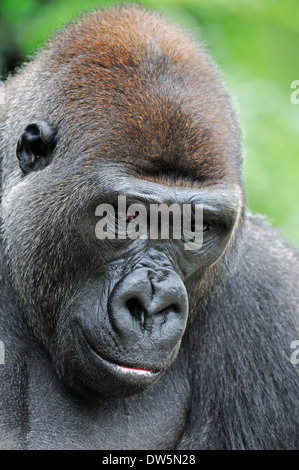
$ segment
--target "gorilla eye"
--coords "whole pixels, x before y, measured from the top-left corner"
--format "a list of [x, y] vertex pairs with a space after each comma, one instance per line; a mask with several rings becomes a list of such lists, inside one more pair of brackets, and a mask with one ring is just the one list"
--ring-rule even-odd
[[126, 221], [128, 223], [133, 220], [135, 219], [136, 215], [128, 215], [127, 213], [123, 213], [121, 212], [115, 211], [115, 217], [117, 220]]
[[[203, 232], [207, 232], [210, 228], [210, 224], [204, 222], [203, 225], [202, 230]], [[194, 232], [195, 232], [195, 220], [192, 220], [191, 225], [191, 231]]]

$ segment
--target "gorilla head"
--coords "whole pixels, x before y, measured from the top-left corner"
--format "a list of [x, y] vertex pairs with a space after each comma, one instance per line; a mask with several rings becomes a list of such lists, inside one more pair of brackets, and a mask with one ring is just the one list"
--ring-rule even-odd
[[[228, 97], [210, 60], [200, 46], [156, 15], [133, 7], [96, 13], [83, 18], [56, 37], [20, 75], [23, 91], [15, 100], [5, 123], [2, 213], [6, 256], [17, 300], [34, 334], [49, 351], [58, 374], [66, 384], [77, 391], [111, 397], [125, 397], [142, 391], [160, 377], [176, 358], [187, 324], [192, 324], [197, 303], [212, 280], [219, 261], [230, 253], [243, 219], [242, 151], [238, 128]], [[126, 197], [127, 205], [139, 204], [148, 209], [153, 204], [203, 206], [203, 243], [198, 249], [186, 250], [182, 239], [153, 239], [149, 236], [133, 238], [115, 236], [99, 240], [96, 234], [97, 206], [107, 204], [115, 209], [116, 228], [121, 222], [129, 224], [137, 215], [119, 211], [118, 196]]]

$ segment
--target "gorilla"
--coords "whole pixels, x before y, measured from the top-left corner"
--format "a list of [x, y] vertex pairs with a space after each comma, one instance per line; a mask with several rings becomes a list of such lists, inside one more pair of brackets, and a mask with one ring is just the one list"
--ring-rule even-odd
[[[1, 109], [0, 149], [1, 161], [1, 250], [0, 337], [6, 353], [0, 367], [0, 449], [152, 449], [295, 449], [299, 447], [298, 371], [290, 359], [293, 343], [299, 339], [298, 290], [299, 254], [261, 217], [248, 212], [242, 173], [243, 152], [242, 139], [234, 108], [215, 65], [201, 44], [157, 14], [133, 5], [101, 10], [85, 15], [52, 38], [38, 55], [5, 82], [5, 104]], [[202, 207], [202, 244], [188, 251], [183, 237], [109, 236], [108, 225], [127, 226], [138, 218], [138, 211], [131, 213], [119, 209], [119, 197], [126, 197], [126, 205], [191, 207], [191, 226], [195, 224], [194, 207]], [[108, 217], [108, 209], [99, 216], [98, 207], [115, 208], [114, 216]], [[98, 237], [96, 227], [101, 222], [108, 236]]]

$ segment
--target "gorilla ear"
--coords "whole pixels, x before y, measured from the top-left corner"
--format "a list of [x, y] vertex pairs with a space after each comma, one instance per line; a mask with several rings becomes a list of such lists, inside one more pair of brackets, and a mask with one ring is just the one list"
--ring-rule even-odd
[[37, 121], [28, 125], [22, 133], [19, 138], [16, 152], [20, 167], [24, 174], [43, 169], [51, 162], [53, 152], [55, 145], [55, 133], [51, 126], [46, 121]]

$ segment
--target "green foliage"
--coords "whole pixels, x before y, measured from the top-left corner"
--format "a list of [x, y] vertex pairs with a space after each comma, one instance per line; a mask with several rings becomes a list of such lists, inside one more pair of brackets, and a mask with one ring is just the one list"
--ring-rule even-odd
[[[244, 169], [248, 195], [248, 200], [251, 210], [266, 214], [274, 225], [280, 228], [291, 241], [299, 244], [299, 160], [298, 155], [299, 115], [299, 106], [290, 102], [291, 89], [290, 85], [292, 81], [299, 80], [299, 65], [298, 61], [299, 43], [299, 0], [268, 0], [264, 2], [257, 0], [153, 0], [143, 0], [143, 5], [160, 10], [168, 17], [192, 32], [194, 36], [204, 42], [220, 67], [229, 90], [235, 99], [245, 137], [244, 144], [246, 156]], [[82, 12], [118, 3], [110, 0], [2, 0], [0, 14], [0, 66], [4, 49], [17, 47], [22, 51], [24, 56], [30, 56], [45, 41], [47, 37], [74, 19]]]

